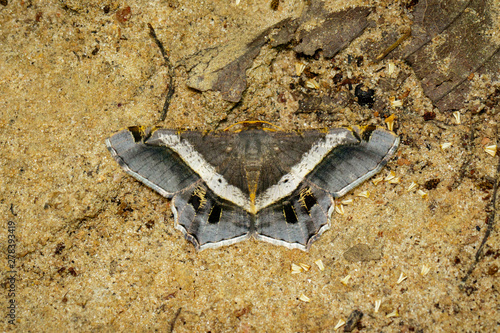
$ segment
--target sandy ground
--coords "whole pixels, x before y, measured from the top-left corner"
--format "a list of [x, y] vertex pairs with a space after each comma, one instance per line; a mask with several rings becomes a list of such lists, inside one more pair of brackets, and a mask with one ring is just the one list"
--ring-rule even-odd
[[[500, 245], [497, 220], [487, 220], [495, 211], [493, 187], [498, 177], [498, 158], [484, 153], [484, 146], [497, 143], [498, 104], [478, 112], [493, 88], [475, 77], [475, 101], [461, 111], [460, 125], [451, 114], [438, 111], [424, 95], [406, 63], [395, 61], [395, 73], [387, 72], [389, 60], [356, 68], [367, 84], [386, 100], [409, 90], [403, 105], [387, 112], [397, 114], [396, 128], [403, 141], [396, 157], [380, 175], [394, 171], [400, 182], [395, 184], [367, 182], [346, 197], [355, 201], [344, 207], [345, 215], [333, 215], [332, 226], [307, 253], [252, 240], [219, 249], [196, 252], [175, 228], [168, 201], [123, 172], [106, 150], [104, 139], [121, 128], [138, 124], [211, 129], [250, 119], [267, 120], [289, 129], [373, 123], [384, 126], [384, 118], [355, 103], [328, 113], [295, 114], [298, 103], [288, 91], [295, 72], [295, 53], [264, 47], [248, 73], [248, 89], [238, 106], [223, 101], [217, 92], [200, 93], [186, 88], [187, 73], [181, 61], [201, 49], [219, 45], [262, 30], [287, 17], [300, 15], [304, 1], [282, 1], [276, 11], [270, 9], [269, 1], [184, 1], [130, 2], [10, 1], [0, 3], [0, 184], [2, 303], [0, 331], [135, 331], [214, 332], [333, 332], [336, 324], [357, 309], [364, 314], [355, 331], [378, 332], [498, 332], [500, 325], [499, 285]], [[379, 23], [335, 57], [335, 65], [349, 72], [348, 56], [362, 54], [363, 41], [380, 38], [380, 27], [405, 18], [391, 1], [355, 2], [329, 1], [328, 9], [340, 9], [362, 4], [376, 7], [370, 18]], [[152, 23], [174, 62], [176, 91], [165, 122], [158, 123], [169, 74], [155, 43], [148, 35], [147, 23]], [[400, 86], [383, 92], [378, 80], [404, 71], [411, 75]], [[309, 59], [310, 66], [327, 78], [328, 61]], [[131, 19], [120, 23], [116, 11], [131, 6]], [[310, 270], [291, 275], [292, 263], [310, 265]], [[428, 195], [407, 190], [413, 181]], [[425, 121], [424, 112], [436, 112], [435, 120]], [[355, 196], [361, 191], [370, 191], [369, 199]], [[362, 255], [349, 256], [353, 249], [363, 249]], [[320, 258], [325, 265], [322, 271], [315, 263]], [[439, 146], [447, 141], [453, 145], [444, 150]]]

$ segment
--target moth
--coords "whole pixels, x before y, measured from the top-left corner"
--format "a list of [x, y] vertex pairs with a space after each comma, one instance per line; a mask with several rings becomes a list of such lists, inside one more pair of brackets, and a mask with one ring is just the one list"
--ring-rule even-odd
[[284, 131], [273, 125], [262, 121], [240, 123], [225, 130], [204, 132], [192, 130], [132, 127], [120, 131], [106, 140], [106, 144], [113, 157], [125, 171], [163, 196], [172, 200], [171, 206], [175, 219], [175, 225], [198, 250], [232, 244], [252, 237], [275, 244], [307, 251], [315, 240], [330, 227], [330, 219], [335, 206], [335, 199], [342, 196], [380, 171], [397, 150], [400, 138], [390, 131], [374, 126], [295, 131]]

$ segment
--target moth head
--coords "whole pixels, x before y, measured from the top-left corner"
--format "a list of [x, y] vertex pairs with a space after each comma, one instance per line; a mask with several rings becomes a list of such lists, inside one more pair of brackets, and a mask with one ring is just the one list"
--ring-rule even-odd
[[235, 133], [238, 133], [242, 131], [249, 130], [261, 130], [274, 132], [277, 131], [281, 131], [283, 130], [279, 127], [269, 122], [265, 121], [256, 120], [254, 121], [246, 121], [238, 122], [230, 126], [223, 131], [231, 131]]

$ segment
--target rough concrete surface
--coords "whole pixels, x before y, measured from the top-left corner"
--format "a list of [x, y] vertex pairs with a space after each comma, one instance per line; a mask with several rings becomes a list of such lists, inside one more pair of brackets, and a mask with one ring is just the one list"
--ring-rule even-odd
[[[383, 39], [382, 31], [406, 25], [411, 15], [401, 1], [328, 1], [324, 10], [335, 11], [357, 6], [374, 7], [368, 18], [373, 22], [359, 37], [332, 59], [296, 56], [292, 46], [279, 48], [264, 46], [247, 71], [247, 88], [238, 104], [224, 101], [218, 92], [189, 90], [186, 60], [198, 51], [253, 36], [287, 17], [298, 17], [308, 1], [280, 1], [275, 11], [268, 0], [149, 1], [26, 1], [0, 0], [0, 197], [1, 331], [37, 332], [102, 331], [223, 332], [334, 332], [338, 321], [358, 318], [347, 326], [359, 332], [498, 332], [500, 327], [499, 283], [500, 249], [497, 194], [499, 157], [486, 154], [483, 147], [498, 143], [498, 82], [491, 82], [486, 74], [473, 76], [470, 100], [460, 111], [460, 125], [451, 112], [442, 112], [431, 104], [409, 64], [399, 60], [359, 61], [367, 46]], [[168, 201], [123, 172], [106, 150], [104, 139], [125, 126], [140, 125], [209, 129], [223, 128], [239, 121], [256, 119], [269, 121], [288, 129], [374, 124], [385, 126], [384, 118], [392, 113], [396, 116], [395, 129], [402, 139], [397, 155], [381, 173], [382, 178], [394, 171], [400, 182], [366, 182], [344, 198], [355, 200], [344, 206], [344, 216], [334, 212], [331, 226], [307, 253], [252, 240], [198, 253], [175, 228]], [[338, 88], [345, 98], [318, 112], [299, 113], [295, 62], [305, 62], [319, 84], [315, 91], [304, 89], [304, 95]], [[175, 91], [165, 122], [157, 123], [167, 89], [168, 71], [155, 43], [147, 33], [150, 22], [173, 62]], [[350, 84], [332, 87], [337, 73], [376, 91], [375, 109], [356, 104]], [[292, 275], [291, 265], [300, 264], [311, 269]], [[414, 181], [426, 195], [407, 189]], [[369, 198], [355, 195], [369, 190]], [[391, 106], [391, 97], [402, 101]], [[321, 258], [324, 270], [314, 263]], [[448, 141], [452, 146], [440, 149]]]

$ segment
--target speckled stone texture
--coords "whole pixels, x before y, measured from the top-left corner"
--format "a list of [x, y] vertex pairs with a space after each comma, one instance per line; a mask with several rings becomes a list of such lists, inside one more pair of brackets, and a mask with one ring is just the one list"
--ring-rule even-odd
[[[402, 3], [391, 1], [327, 1], [324, 10], [337, 11], [356, 6], [373, 6], [368, 29], [332, 59], [296, 56], [293, 47], [273, 48], [265, 44], [247, 71], [247, 86], [238, 105], [223, 100], [217, 91], [198, 92], [187, 87], [187, 58], [200, 50], [246, 39], [288, 17], [299, 17], [307, 1], [280, 1], [275, 11], [268, 0], [150, 1], [0, 1], [0, 249], [2, 274], [0, 330], [26, 332], [83, 331], [262, 332], [333, 332], [339, 320], [347, 320], [356, 309], [364, 314], [352, 331], [375, 332], [495, 332], [500, 328], [498, 204], [495, 200], [499, 159], [486, 154], [483, 147], [498, 143], [498, 84], [485, 75], [470, 76], [473, 91], [461, 112], [461, 124], [457, 124], [451, 112], [440, 112], [424, 94], [420, 83], [408, 63], [389, 58], [374, 63], [363, 50], [383, 39], [383, 32], [409, 25], [411, 14]], [[323, 234], [308, 253], [253, 241], [198, 253], [175, 229], [168, 201], [124, 173], [106, 150], [104, 139], [122, 128], [134, 125], [220, 129], [239, 121], [258, 119], [272, 122], [285, 129], [335, 127], [352, 124], [385, 126], [384, 118], [396, 114], [395, 128], [402, 141], [396, 156], [381, 174], [384, 178], [393, 170], [400, 182], [367, 182], [343, 199], [355, 199], [344, 207], [344, 215], [333, 214], [331, 229]], [[154, 41], [149, 37], [147, 23], [152, 24], [174, 63], [175, 91], [165, 122], [157, 123], [167, 89], [168, 71]], [[300, 99], [322, 95], [332, 97], [325, 109], [298, 113]], [[354, 97], [354, 86], [360, 83], [376, 92], [375, 107], [359, 106]], [[304, 80], [314, 76], [320, 89], [307, 89], [295, 73], [298, 60], [307, 64]], [[15, 262], [9, 260], [8, 235], [15, 235]], [[291, 275], [291, 263], [311, 265], [310, 270]], [[15, 319], [9, 324], [8, 305], [15, 300]], [[406, 189], [415, 181], [426, 196]], [[325, 266], [322, 272], [314, 262], [320, 258]], [[369, 198], [356, 196], [365, 190], [370, 192]], [[493, 35], [500, 31], [497, 24], [490, 29]], [[445, 142], [453, 143], [446, 150], [439, 147]], [[430, 269], [426, 275], [420, 274], [424, 265]], [[391, 99], [403, 101], [391, 107]]]

